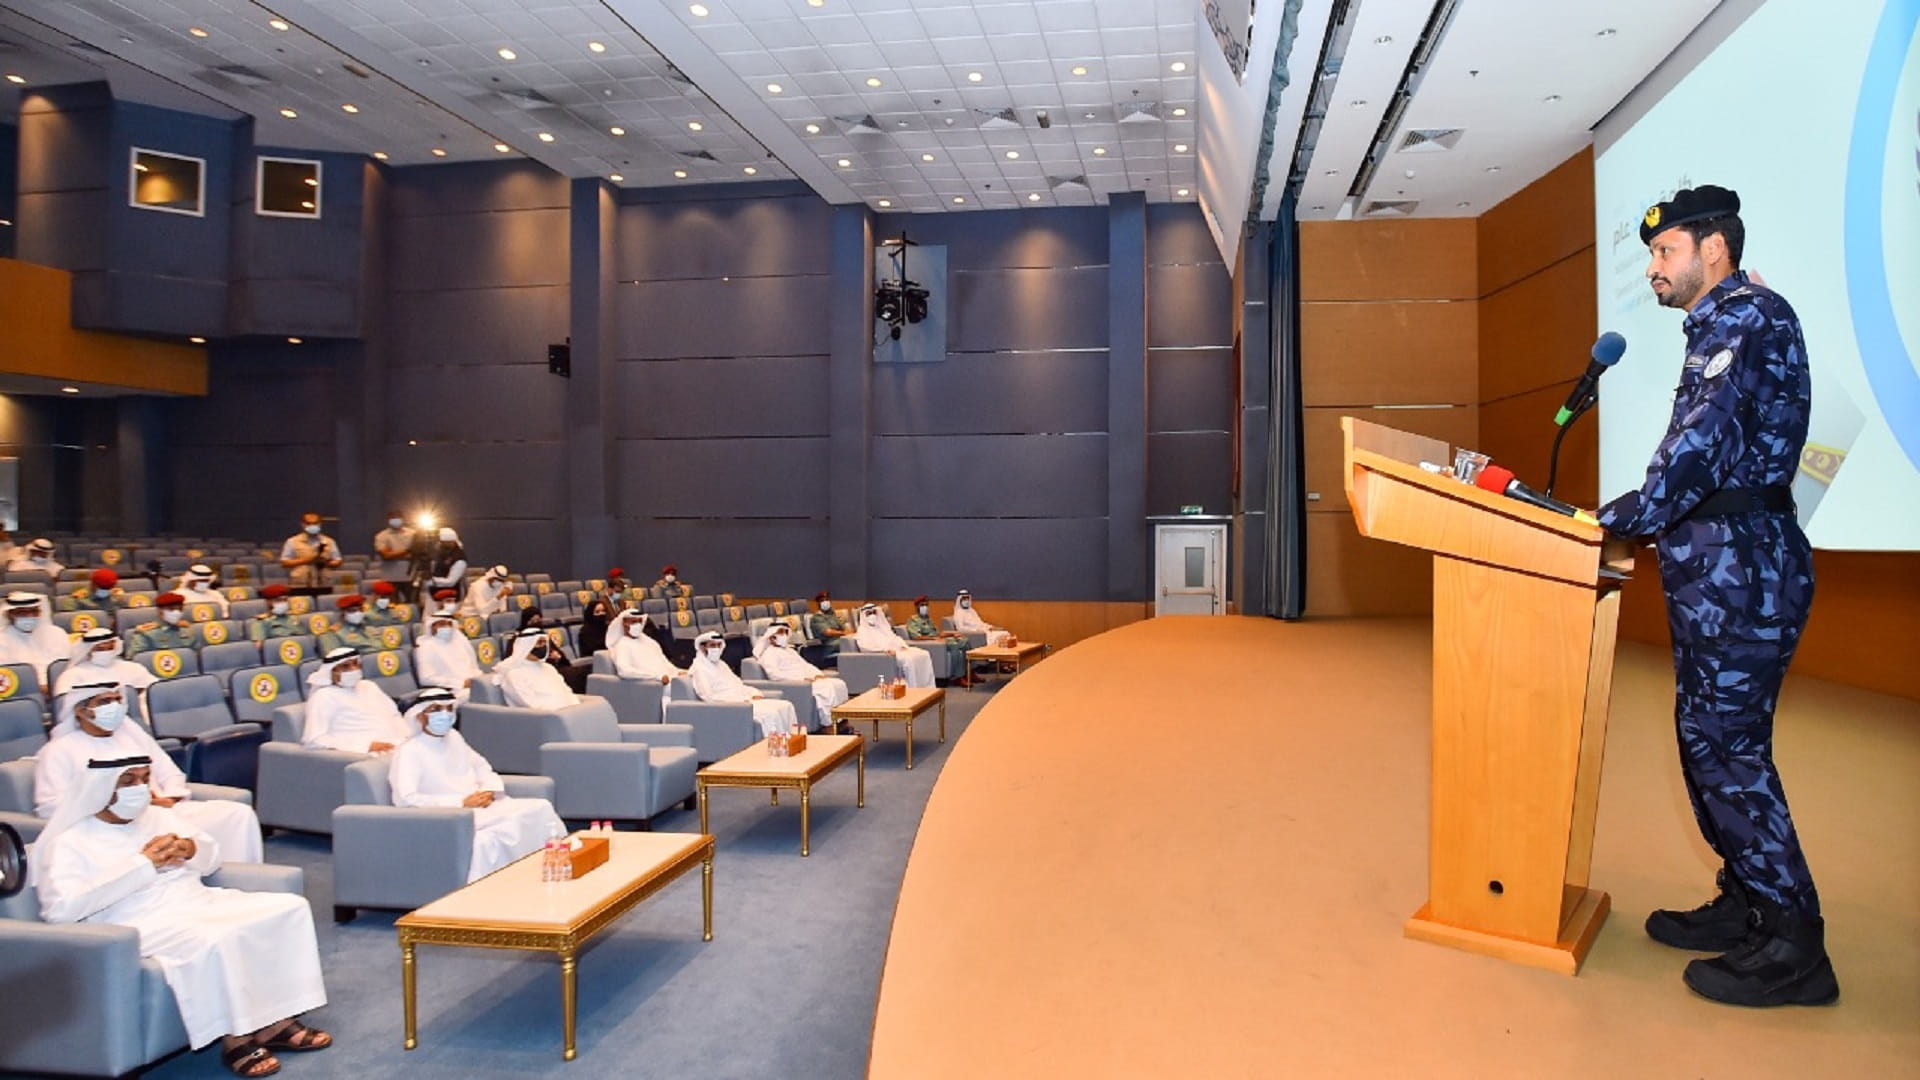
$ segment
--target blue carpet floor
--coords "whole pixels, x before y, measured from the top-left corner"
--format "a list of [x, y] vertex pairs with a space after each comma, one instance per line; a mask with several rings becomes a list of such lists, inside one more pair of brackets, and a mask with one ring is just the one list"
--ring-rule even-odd
[[[948, 695], [948, 745], [939, 746], [933, 723], [915, 724], [915, 770], [904, 771], [904, 739], [898, 725], [883, 725], [879, 744], [869, 744], [866, 808], [856, 809], [853, 767], [838, 770], [814, 790], [811, 856], [800, 858], [798, 801], [789, 794], [774, 808], [761, 791], [716, 789], [710, 796], [712, 830], [717, 839], [713, 942], [701, 942], [699, 875], [689, 874], [630, 912], [592, 944], [579, 961], [578, 1060], [562, 1061], [558, 959], [547, 955], [423, 946], [418, 951], [419, 1048], [403, 1051], [399, 954], [393, 924], [398, 912], [368, 912], [343, 927], [332, 923], [331, 855], [325, 838], [278, 834], [267, 841], [267, 861], [301, 866], [314, 912], [330, 1005], [307, 1017], [337, 1040], [325, 1052], [282, 1055], [283, 1077], [555, 1077], [852, 1078], [863, 1076], [883, 959], [902, 874], [924, 806], [950, 750], [992, 693], [951, 689]], [[175, 1055], [146, 1074], [164, 1078], [228, 1077], [214, 1050]], [[698, 813], [677, 810], [655, 821], [662, 831], [697, 831]]]

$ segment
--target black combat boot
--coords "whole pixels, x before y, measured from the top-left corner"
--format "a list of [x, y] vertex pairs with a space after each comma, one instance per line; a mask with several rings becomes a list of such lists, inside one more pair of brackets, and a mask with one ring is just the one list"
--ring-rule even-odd
[[1723, 867], [1715, 877], [1720, 893], [1706, 904], [1691, 910], [1656, 910], [1649, 915], [1645, 923], [1646, 933], [1655, 940], [1673, 947], [1689, 950], [1723, 952], [1737, 947], [1746, 939], [1749, 928], [1749, 904], [1740, 883]]
[[1687, 965], [1682, 978], [1692, 990], [1714, 1001], [1745, 1006], [1764, 1007], [1795, 1004], [1816, 1005], [1834, 1003], [1840, 995], [1837, 980], [1824, 946], [1824, 923], [1820, 917], [1780, 908], [1760, 900], [1751, 906], [1750, 931], [1744, 943], [1720, 957], [1694, 960]]

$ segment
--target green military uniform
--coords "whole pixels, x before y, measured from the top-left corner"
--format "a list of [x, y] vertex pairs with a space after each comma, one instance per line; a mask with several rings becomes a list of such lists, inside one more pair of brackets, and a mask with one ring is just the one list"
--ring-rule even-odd
[[938, 641], [927, 641], [928, 646], [943, 645], [949, 654], [949, 665], [947, 670], [958, 673], [966, 673], [968, 644], [964, 638], [941, 638], [941, 630], [929, 616], [917, 614], [905, 624], [909, 638], [917, 641], [925, 639], [942, 639]]
[[369, 607], [366, 611], [366, 616], [363, 625], [367, 627], [378, 627], [401, 624], [406, 621], [390, 606], [384, 609], [375, 605]]
[[848, 630], [847, 624], [838, 612], [818, 612], [809, 619], [810, 636], [832, 652], [839, 652], [843, 638], [828, 636], [827, 630], [844, 632]]
[[318, 653], [324, 656], [338, 648], [349, 647], [364, 655], [381, 651], [385, 645], [365, 624], [358, 626], [340, 623], [318, 637]]
[[260, 642], [276, 638], [300, 636], [308, 631], [303, 617], [290, 614], [274, 615], [269, 613], [260, 615], [248, 620], [246, 628], [249, 641]]
[[93, 589], [88, 587], [58, 597], [57, 610], [63, 612], [93, 611], [111, 613], [120, 610], [124, 605], [121, 596], [116, 592], [103, 599], [96, 596]]
[[160, 622], [143, 624], [126, 637], [126, 655], [130, 657], [146, 652], [170, 649], [197, 649], [200, 643], [200, 636], [191, 624], [184, 621], [176, 626]]

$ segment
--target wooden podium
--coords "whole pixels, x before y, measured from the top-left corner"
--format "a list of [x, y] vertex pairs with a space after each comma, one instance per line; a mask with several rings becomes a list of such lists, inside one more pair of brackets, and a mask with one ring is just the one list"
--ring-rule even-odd
[[1633, 564], [1630, 545], [1605, 539], [1601, 528], [1420, 469], [1420, 461], [1450, 465], [1453, 451], [1445, 442], [1345, 417], [1345, 489], [1360, 534], [1434, 552], [1432, 756], [1429, 897], [1404, 926], [1407, 936], [1574, 975], [1608, 914], [1609, 896], [1588, 885], [1614, 654], [1620, 585]]

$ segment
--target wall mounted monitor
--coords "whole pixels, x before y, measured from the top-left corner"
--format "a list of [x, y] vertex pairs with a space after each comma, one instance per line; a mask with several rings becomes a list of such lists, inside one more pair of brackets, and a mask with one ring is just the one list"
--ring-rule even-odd
[[131, 152], [130, 205], [136, 208], [204, 217], [204, 187], [205, 159], [134, 147]]
[[261, 156], [257, 160], [256, 191], [256, 213], [265, 216], [316, 219], [321, 216], [322, 196], [322, 162], [311, 160]]

